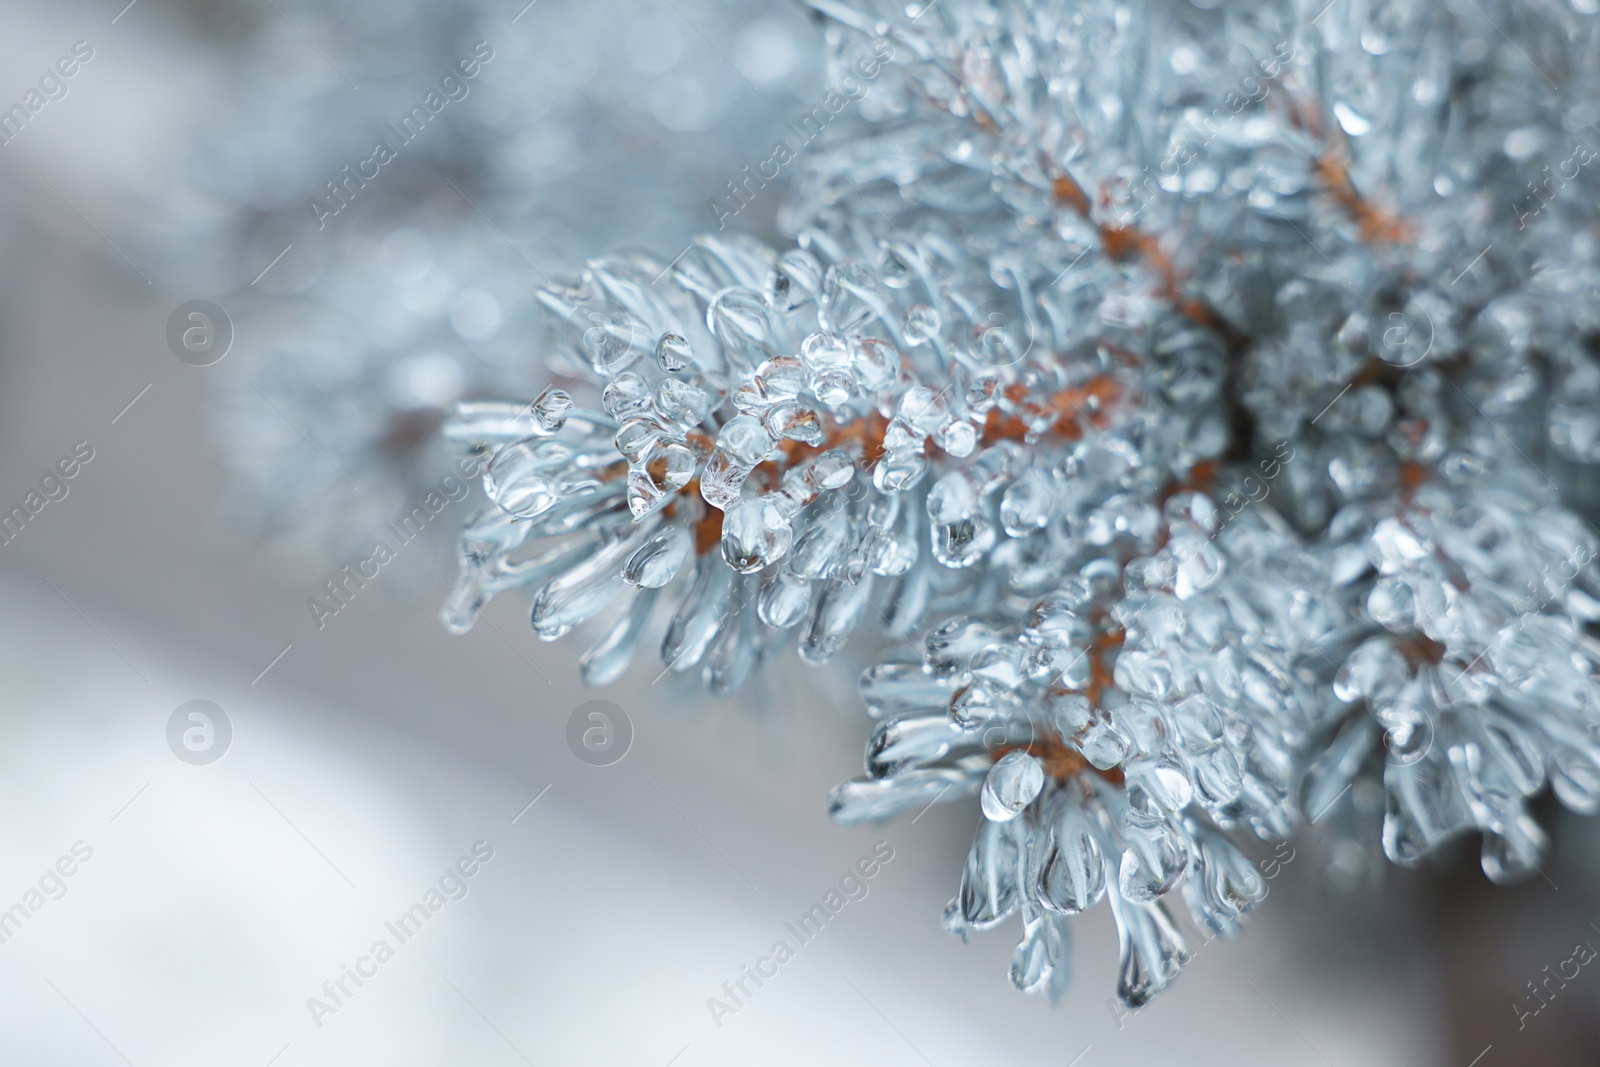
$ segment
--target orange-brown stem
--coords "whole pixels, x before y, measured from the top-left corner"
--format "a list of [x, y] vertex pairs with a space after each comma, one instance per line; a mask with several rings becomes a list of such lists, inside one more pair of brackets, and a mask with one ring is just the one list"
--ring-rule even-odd
[[1334, 199], [1357, 224], [1362, 238], [1369, 243], [1404, 243], [1412, 238], [1412, 227], [1404, 218], [1367, 200], [1356, 188], [1344, 162], [1330, 151], [1317, 158], [1315, 166], [1316, 173]]
[[1093, 773], [1114, 784], [1121, 785], [1125, 779], [1124, 773], [1118, 768], [1102, 770], [1093, 766], [1080, 752], [1069, 746], [1055, 734], [1049, 733], [1025, 743], [1019, 742], [1003, 744], [992, 749], [991, 756], [996, 761], [1011, 751], [1025, 751], [1040, 761], [1047, 776], [1058, 781], [1063, 781], [1072, 776], [1086, 771]]
[[1401, 462], [1399, 470], [1399, 479], [1403, 494], [1403, 498], [1409, 499], [1416, 489], [1426, 481], [1431, 472], [1428, 466], [1420, 462], [1408, 459]]
[[[708, 504], [702, 517], [693, 524], [692, 528], [695, 544], [695, 550], [698, 554], [703, 555], [715, 549], [719, 545], [723, 528], [724, 514], [722, 510]], [[686, 486], [684, 491], [698, 494], [700, 482], [696, 479]]]
[[1092, 705], [1098, 706], [1105, 690], [1114, 686], [1111, 667], [1108, 662], [1109, 654], [1121, 648], [1125, 639], [1125, 632], [1121, 628], [1103, 631], [1092, 643], [1089, 651], [1090, 665], [1090, 678], [1085, 692]]
[[1057, 201], [1068, 205], [1079, 214], [1085, 217], [1090, 215], [1092, 206], [1089, 198], [1080, 185], [1068, 174], [1064, 173], [1053, 179], [1052, 192]]
[[1443, 645], [1422, 634], [1418, 634], [1396, 642], [1396, 647], [1408, 661], [1414, 671], [1424, 665], [1436, 665], [1442, 662], [1446, 651]]
[[[787, 439], [778, 445], [783, 460], [763, 463], [751, 473], [769, 487], [778, 485], [782, 471], [831, 449], [853, 444], [860, 446], [862, 458], [870, 465], [882, 458], [889, 419], [876, 412], [835, 425], [817, 445]], [[1084, 423], [1103, 428], [1107, 419], [1107, 407], [1121, 395], [1121, 384], [1111, 375], [1097, 375], [1081, 385], [1062, 390], [1049, 399], [1047, 408], [1056, 414], [1049, 431], [1068, 441], [1082, 438]], [[1032, 434], [1028, 424], [1016, 416], [1006, 416], [992, 408], [985, 423], [980, 441], [988, 445], [1000, 440], [1024, 440]], [[715, 548], [720, 540], [723, 516], [720, 510], [707, 504], [704, 516], [693, 524], [696, 550], [702, 554]], [[1012, 386], [1006, 397], [1016, 404], [1027, 398], [1025, 387]], [[679, 490], [680, 494], [698, 495], [699, 482], [696, 478]], [[713, 443], [701, 434], [699, 443], [709, 451]]]
[[1169, 481], [1159, 494], [1158, 503], [1164, 505], [1167, 500], [1181, 492], [1196, 492], [1212, 495], [1215, 491], [1215, 480], [1221, 469], [1220, 463], [1212, 458], [1196, 463], [1188, 472], [1186, 477]]

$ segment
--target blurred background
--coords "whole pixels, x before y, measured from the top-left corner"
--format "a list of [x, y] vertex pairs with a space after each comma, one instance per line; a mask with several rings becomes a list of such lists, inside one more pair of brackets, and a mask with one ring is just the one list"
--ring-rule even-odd
[[[773, 237], [783, 176], [728, 220], [714, 207], [820, 90], [820, 32], [794, 5], [746, 0], [333, 0], [6, 2], [0, 10], [0, 505], [27, 515], [0, 538], [0, 1027], [6, 1064], [252, 1065], [885, 1063], [1482, 1065], [1600, 1061], [1600, 967], [1549, 983], [1582, 944], [1600, 945], [1596, 827], [1562, 823], [1547, 878], [1511, 891], [1486, 886], [1470, 843], [1432, 868], [1331, 887], [1315, 835], [1276, 859], [1269, 898], [1244, 939], [1203, 945], [1178, 985], [1136, 1015], [1115, 1006], [1116, 934], [1104, 908], [1077, 924], [1076, 976], [1061, 1005], [1015, 994], [1004, 977], [1013, 941], [998, 933], [964, 945], [939, 929], [977, 814], [959, 805], [874, 829], [838, 829], [824, 815], [827, 789], [857, 771], [868, 727], [846, 670], [812, 673], [788, 661], [734, 701], [716, 702], [641, 665], [607, 692], [580, 686], [572, 644], [539, 644], [516, 597], [501, 597], [469, 638], [447, 637], [436, 617], [452, 571], [450, 540], [471, 503], [453, 503], [330, 615], [312, 610], [347, 564], [448, 472], [430, 431], [459, 396], [537, 387], [537, 288], [622, 245], [672, 258], [696, 231], [729, 228]], [[855, 899], [730, 1013], [710, 1010], [760, 957], [873, 850], [893, 853]], [[569, 722], [597, 698], [627, 741], [599, 767], [569, 744]], [[370, 176], [378, 138], [394, 149]], [[421, 104], [428, 120], [396, 129]]]

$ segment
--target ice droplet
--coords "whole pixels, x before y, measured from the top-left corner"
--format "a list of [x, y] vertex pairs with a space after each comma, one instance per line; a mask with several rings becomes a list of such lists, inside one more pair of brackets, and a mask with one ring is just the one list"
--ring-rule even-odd
[[553, 434], [559, 431], [565, 424], [573, 403], [571, 396], [565, 391], [551, 387], [542, 391], [532, 404], [531, 411], [540, 428], [544, 434]]
[[632, 414], [643, 412], [651, 405], [652, 397], [650, 387], [638, 373], [627, 371], [615, 376], [607, 385], [602, 394], [602, 406], [612, 417], [620, 419]]
[[980, 795], [982, 809], [987, 818], [996, 822], [1003, 822], [1013, 819], [1039, 795], [1044, 783], [1044, 772], [1038, 760], [1024, 751], [1015, 750], [1006, 754], [990, 768]]
[[789, 518], [775, 502], [769, 499], [740, 501], [725, 511], [721, 545], [723, 557], [730, 566], [740, 573], [754, 573], [781, 559], [788, 554], [793, 542], [793, 531]]
[[1367, 597], [1367, 610], [1373, 620], [1391, 632], [1408, 632], [1414, 628], [1416, 621], [1416, 613], [1412, 587], [1403, 581], [1390, 576], [1376, 582]]
[[1051, 830], [1037, 875], [1038, 899], [1041, 906], [1065, 914], [1075, 914], [1092, 906], [1104, 895], [1107, 885], [1105, 859], [1088, 821], [1076, 811], [1069, 808]]
[[651, 536], [629, 559], [624, 568], [623, 577], [626, 583], [643, 588], [652, 589], [664, 586], [674, 578], [689, 554], [693, 540], [685, 526], [673, 525]]
[[751, 471], [764, 460], [772, 445], [772, 441], [759, 420], [749, 416], [738, 416], [723, 426], [714, 449], [701, 476], [700, 487], [703, 498], [712, 506], [727, 511], [740, 497], [740, 492]]
[[1054, 494], [1049, 476], [1036, 468], [1030, 468], [1017, 478], [1004, 492], [1001, 503], [1001, 522], [1010, 537], [1022, 537], [1042, 529], [1048, 525], [1054, 506]]
[[1149, 903], [1170, 890], [1186, 870], [1189, 859], [1189, 850], [1185, 839], [1164, 817], [1129, 808], [1123, 822], [1124, 851], [1119, 869], [1119, 891], [1124, 898], [1135, 903]]
[[669, 332], [662, 335], [657, 344], [655, 355], [658, 366], [665, 372], [671, 374], [678, 374], [693, 365], [693, 357], [687, 339], [676, 333]]
[[571, 458], [573, 450], [562, 442], [534, 440], [512, 443], [496, 451], [483, 478], [486, 494], [505, 511], [520, 518], [529, 518], [543, 513], [556, 504], [561, 498], [560, 472]]
[[746, 368], [757, 366], [770, 355], [769, 346], [772, 334], [772, 326], [766, 305], [760, 295], [748, 289], [731, 288], [722, 292], [713, 300], [706, 312], [707, 326], [724, 346], [734, 364]]
[[934, 308], [920, 304], [911, 306], [905, 313], [903, 323], [903, 331], [906, 342], [914, 346], [923, 344], [940, 333], [941, 323], [940, 315]]
[[1017, 907], [1019, 894], [1018, 879], [1018, 846], [1007, 823], [985, 820], [980, 826], [968, 856], [959, 891], [960, 911], [962, 918], [975, 929], [986, 929], [1001, 922]]

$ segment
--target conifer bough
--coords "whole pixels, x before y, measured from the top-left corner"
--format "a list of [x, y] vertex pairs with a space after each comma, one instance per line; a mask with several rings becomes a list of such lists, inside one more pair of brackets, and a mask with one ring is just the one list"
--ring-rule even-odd
[[[1600, 136], [1600, 23], [1584, 0], [1389, 2], [943, 0], [908, 11], [890, 2], [813, 0], [835, 79], [892, 55], [867, 94], [799, 159], [783, 249], [727, 234], [705, 237], [670, 264], [638, 253], [592, 260], [580, 279], [539, 292], [557, 327], [542, 359], [555, 384], [533, 400], [464, 403], [444, 427], [448, 440], [487, 456], [489, 507], [467, 524], [447, 626], [464, 631], [492, 594], [527, 587], [542, 639], [598, 624], [581, 673], [597, 685], [619, 677], [659, 614], [665, 667], [729, 693], [792, 642], [807, 663], [827, 664], [854, 633], [878, 632], [889, 649], [860, 684], [874, 726], [863, 776], [835, 789], [830, 808], [841, 823], [876, 819], [977, 795], [982, 818], [945, 925], [961, 935], [1021, 914], [1012, 982], [1056, 994], [1067, 980], [1069, 917], [1106, 897], [1121, 933], [1120, 997], [1136, 1006], [1170, 983], [1190, 955], [1172, 909], [1211, 933], [1232, 933], [1267, 885], [1236, 841], [1291, 836], [1311, 820], [1409, 865], [1457, 834], [1480, 833], [1487, 876], [1504, 882], [1536, 873], [1546, 838], [1524, 805], [1545, 788], [1580, 813], [1600, 808], [1600, 581], [1597, 530], [1570, 505], [1600, 454], [1600, 260], [1591, 147]], [[1372, 819], [1357, 801], [1366, 781], [1386, 798]]]

